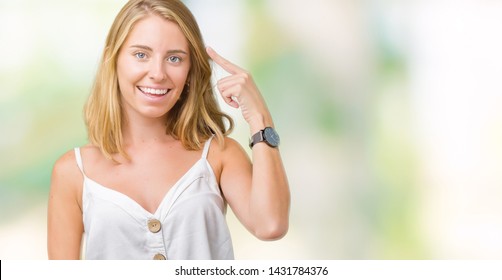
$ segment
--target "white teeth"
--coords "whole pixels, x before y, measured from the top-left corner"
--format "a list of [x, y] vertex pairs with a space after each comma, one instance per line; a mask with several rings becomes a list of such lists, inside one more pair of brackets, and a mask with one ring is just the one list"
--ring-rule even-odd
[[146, 93], [157, 95], [163, 95], [167, 93], [168, 91], [168, 89], [156, 89], [143, 87], [139, 87], [140, 90]]

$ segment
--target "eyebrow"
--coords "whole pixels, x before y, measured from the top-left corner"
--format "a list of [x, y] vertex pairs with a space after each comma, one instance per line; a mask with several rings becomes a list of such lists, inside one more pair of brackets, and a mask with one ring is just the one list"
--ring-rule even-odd
[[[133, 45], [129, 47], [132, 48], [136, 48], [143, 49], [148, 51], [152, 51], [154, 50], [150, 47], [145, 45]], [[168, 54], [178, 53], [187, 54], [187, 52], [183, 50], [179, 49], [175, 49], [167, 51], [167, 55]]]

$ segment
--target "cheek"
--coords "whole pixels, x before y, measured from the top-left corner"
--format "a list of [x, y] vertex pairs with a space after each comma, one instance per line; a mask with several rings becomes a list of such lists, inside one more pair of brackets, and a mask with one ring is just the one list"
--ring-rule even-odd
[[180, 85], [184, 85], [187, 81], [191, 66], [190, 60], [188, 59], [187, 59], [180, 65], [173, 67], [169, 67], [168, 65], [167, 73], [171, 80], [179, 86]]
[[135, 82], [143, 76], [144, 69], [143, 69], [136, 64], [131, 62], [126, 59], [121, 59], [120, 56], [117, 62], [117, 74], [119, 85], [122, 87]]
[[188, 69], [174, 68], [176, 69], [172, 69], [167, 73], [170, 79], [177, 85], [184, 85], [187, 79], [188, 73]]
[[126, 73], [121, 72], [120, 69], [117, 69], [117, 73], [118, 85], [121, 96], [122, 95], [125, 93], [129, 92], [131, 87], [131, 83], [130, 83], [128, 78], [126, 77]]

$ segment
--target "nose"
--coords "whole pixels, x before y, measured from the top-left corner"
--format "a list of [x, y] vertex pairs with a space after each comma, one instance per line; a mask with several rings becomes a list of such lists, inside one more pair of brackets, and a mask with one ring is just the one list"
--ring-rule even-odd
[[163, 59], [153, 59], [151, 63], [149, 71], [149, 79], [155, 82], [162, 82], [167, 79], [167, 75]]

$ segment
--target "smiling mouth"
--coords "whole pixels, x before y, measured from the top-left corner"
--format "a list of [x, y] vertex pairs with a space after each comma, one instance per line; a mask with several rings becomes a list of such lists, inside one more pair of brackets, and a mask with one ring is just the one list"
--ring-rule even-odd
[[157, 96], [163, 96], [170, 92], [170, 89], [157, 89], [145, 87], [138, 87], [140, 86], [136, 87], [143, 93], [145, 94]]

